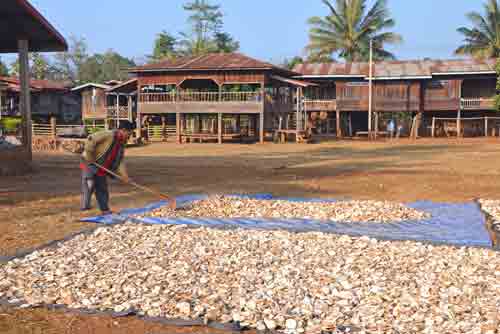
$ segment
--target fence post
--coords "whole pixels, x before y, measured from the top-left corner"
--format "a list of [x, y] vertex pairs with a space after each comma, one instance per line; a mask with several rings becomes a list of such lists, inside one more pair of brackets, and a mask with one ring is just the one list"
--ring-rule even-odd
[[55, 117], [51, 117], [50, 119], [51, 135], [54, 140], [57, 136], [57, 132], [56, 119]]
[[163, 116], [161, 117], [162, 123], [162, 128], [161, 132], [162, 136], [162, 141], [166, 141], [167, 140], [166, 123], [165, 116]]
[[432, 120], [432, 124], [431, 135], [433, 139], [435, 136], [435, 117], [433, 117]]
[[488, 137], [488, 118], [486, 115], [485, 120], [485, 137]]

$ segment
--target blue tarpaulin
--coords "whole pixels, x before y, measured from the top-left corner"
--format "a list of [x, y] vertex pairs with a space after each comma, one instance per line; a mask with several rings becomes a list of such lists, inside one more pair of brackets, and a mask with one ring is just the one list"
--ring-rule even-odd
[[[166, 202], [158, 202], [142, 208], [124, 210], [118, 214], [84, 219], [84, 222], [103, 224], [113, 224], [122, 223], [126, 221], [138, 223], [152, 224], [204, 226], [223, 229], [236, 228], [266, 230], [285, 230], [295, 232], [319, 232], [357, 236], [366, 236], [386, 240], [409, 240], [458, 246], [468, 246], [491, 247], [492, 243], [487, 230], [485, 218], [478, 204], [474, 203], [448, 204], [423, 201], [409, 204], [409, 207], [429, 213], [431, 217], [417, 221], [408, 221], [389, 223], [338, 222], [297, 219], [239, 218], [195, 218], [187, 217], [167, 218], [147, 217], [149, 213], [169, 203]], [[274, 197], [268, 194], [250, 195], [231, 195], [247, 198], [266, 200], [284, 200], [308, 202], [335, 202], [335, 200]], [[190, 195], [177, 198], [178, 207], [181, 207], [193, 201], [205, 199], [208, 195]], [[137, 214], [145, 218], [136, 218]]]

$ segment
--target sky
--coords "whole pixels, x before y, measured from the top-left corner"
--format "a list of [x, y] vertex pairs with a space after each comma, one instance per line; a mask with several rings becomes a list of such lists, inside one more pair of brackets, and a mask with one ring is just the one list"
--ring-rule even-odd
[[[84, 37], [88, 42], [91, 52], [102, 52], [112, 49], [127, 57], [139, 58], [151, 53], [156, 34], [163, 30], [173, 33], [186, 30], [186, 14], [181, 7], [187, 0], [89, 0], [83, 1], [39, 0], [29, 0], [66, 38], [72, 35]], [[308, 18], [312, 16], [324, 16], [329, 12], [320, 0], [214, 0], [211, 2], [221, 4], [224, 15], [224, 29], [241, 42], [241, 52], [258, 59], [280, 63], [284, 58], [304, 54], [304, 48], [308, 41]], [[403, 36], [404, 40], [402, 44], [389, 48], [399, 59], [444, 58], [453, 58], [453, 52], [462, 40], [456, 29], [461, 26], [470, 26], [464, 14], [473, 10], [482, 11], [482, 3], [487, 0], [389, 0], [388, 5], [396, 23], [395, 31]]]

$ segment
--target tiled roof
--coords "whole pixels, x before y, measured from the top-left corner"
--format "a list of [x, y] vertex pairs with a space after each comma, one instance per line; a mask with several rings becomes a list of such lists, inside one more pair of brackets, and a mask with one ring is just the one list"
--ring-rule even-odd
[[253, 69], [266, 70], [275, 70], [291, 72], [269, 63], [260, 61], [239, 53], [213, 53], [207, 55], [192, 57], [183, 57], [137, 67], [130, 69], [131, 72], [156, 71], [171, 71], [194, 70], [249, 70]]
[[[72, 84], [65, 82], [61, 81], [43, 80], [36, 80], [30, 79], [30, 85], [31, 89], [36, 90], [59, 90], [64, 91], [69, 90]], [[15, 77], [0, 77], [0, 82], [7, 83], [10, 87], [15, 89], [20, 87], [20, 82], [19, 78]]]
[[[436, 74], [449, 74], [466, 73], [491, 72], [495, 70], [496, 59], [490, 59], [481, 60], [473, 59], [468, 59], [466, 60], [421, 60], [399, 61], [375, 62], [373, 72], [374, 78], [396, 78], [429, 77]], [[369, 73], [369, 63], [332, 63], [328, 64], [320, 63], [307, 63], [297, 65], [293, 70], [307, 77], [322, 76], [368, 77]]]

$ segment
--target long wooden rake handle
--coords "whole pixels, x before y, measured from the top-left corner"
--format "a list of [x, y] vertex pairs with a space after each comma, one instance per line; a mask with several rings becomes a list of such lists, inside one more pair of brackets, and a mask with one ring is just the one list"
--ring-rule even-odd
[[121, 181], [126, 184], [128, 184], [136, 188], [155, 195], [165, 200], [168, 200], [171, 208], [175, 210], [176, 208], [176, 202], [175, 198], [157, 191], [145, 186], [143, 186], [132, 181], [124, 179], [123, 177], [102, 166], [97, 163], [92, 163], [92, 164], [99, 168], [103, 170], [107, 173], [115, 177]]

